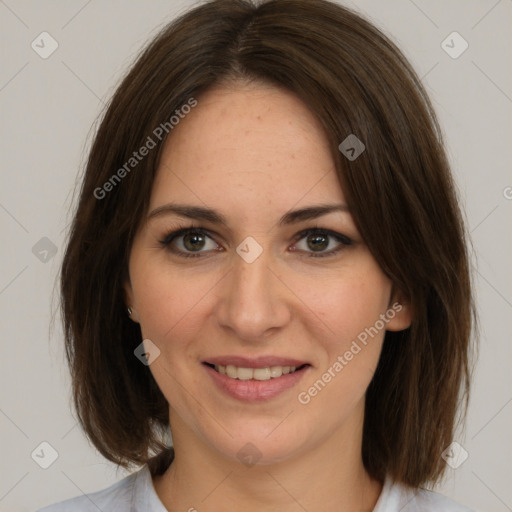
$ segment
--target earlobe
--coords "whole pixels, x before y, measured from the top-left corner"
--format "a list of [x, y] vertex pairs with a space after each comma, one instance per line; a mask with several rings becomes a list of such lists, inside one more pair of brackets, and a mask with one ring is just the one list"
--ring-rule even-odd
[[134, 304], [133, 290], [130, 283], [127, 281], [124, 285], [124, 292], [126, 308], [127, 314], [130, 319], [136, 323], [139, 323], [139, 319], [137, 311], [133, 304]]
[[410, 300], [406, 298], [404, 294], [394, 291], [391, 296], [391, 297], [386, 314], [388, 321], [386, 326], [386, 330], [393, 331], [399, 331], [404, 330], [410, 327], [412, 320], [412, 310]]
[[133, 307], [129, 306], [127, 308], [127, 313], [129, 318], [136, 323], [139, 323], [139, 320], [137, 312]]

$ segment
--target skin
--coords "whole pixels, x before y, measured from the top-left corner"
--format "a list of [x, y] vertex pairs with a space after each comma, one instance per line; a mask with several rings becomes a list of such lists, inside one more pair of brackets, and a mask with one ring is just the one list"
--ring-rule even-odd
[[[410, 308], [398, 295], [362, 240], [348, 211], [335, 211], [314, 219], [281, 226], [278, 220], [289, 211], [321, 204], [345, 204], [325, 135], [317, 119], [295, 95], [270, 85], [219, 85], [198, 98], [198, 106], [175, 128], [166, 143], [154, 183], [149, 212], [171, 202], [215, 209], [226, 217], [226, 225], [164, 213], [142, 223], [135, 238], [129, 263], [130, 280], [125, 287], [127, 304], [132, 308], [131, 320], [140, 323], [143, 339], [150, 339], [162, 352], [149, 367], [169, 404], [169, 415], [176, 456], [168, 471], [152, 480], [159, 498], [169, 511], [196, 509], [202, 512], [241, 509], [245, 511], [301, 510], [330, 512], [372, 510], [383, 488], [365, 472], [361, 457], [365, 393], [377, 366], [384, 335], [383, 329], [305, 406], [296, 397], [319, 379], [365, 328], [370, 327], [398, 300], [403, 308], [385, 327], [389, 330], [402, 330], [410, 325]], [[310, 367], [296, 386], [269, 400], [251, 404], [227, 396], [215, 386], [201, 361], [221, 354], [251, 357], [266, 355], [290, 357], [309, 362]], [[213, 238], [206, 238], [200, 257], [185, 258], [159, 243], [171, 232], [184, 227], [203, 227]], [[354, 242], [325, 257], [312, 257], [315, 249], [297, 234], [308, 228], [325, 228], [349, 237]], [[264, 250], [256, 260], [249, 264], [235, 252], [238, 245], [250, 235]], [[250, 441], [262, 455], [255, 465], [245, 466], [236, 455]], [[334, 238], [328, 238], [327, 253], [340, 245]], [[186, 252], [183, 237], [170, 246]]]

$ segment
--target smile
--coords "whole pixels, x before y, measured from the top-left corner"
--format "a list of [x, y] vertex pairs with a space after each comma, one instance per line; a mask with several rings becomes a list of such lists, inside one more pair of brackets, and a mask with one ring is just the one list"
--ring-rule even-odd
[[219, 373], [227, 376], [232, 379], [245, 380], [253, 380], [264, 381], [281, 377], [283, 375], [293, 373], [306, 365], [303, 365], [299, 367], [293, 366], [274, 366], [259, 368], [251, 368], [239, 367], [232, 365], [213, 365], [213, 368]]
[[262, 358], [254, 360], [230, 357], [231, 358], [214, 358], [215, 360], [204, 361], [203, 366], [218, 389], [229, 397], [248, 402], [259, 402], [276, 397], [285, 391], [297, 385], [304, 375], [310, 369], [312, 365], [300, 361], [271, 358]]

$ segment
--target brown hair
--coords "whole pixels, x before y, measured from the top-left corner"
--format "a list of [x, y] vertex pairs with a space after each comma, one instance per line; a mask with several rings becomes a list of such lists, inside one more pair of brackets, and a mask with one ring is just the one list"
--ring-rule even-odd
[[[62, 312], [65, 329], [66, 353], [71, 370], [74, 405], [87, 436], [107, 459], [125, 467], [149, 462], [153, 472], [162, 472], [173, 457], [163, 438], [168, 428], [168, 405], [147, 366], [142, 365], [133, 352], [142, 340], [139, 326], [128, 320], [122, 286], [127, 278], [127, 264], [134, 235], [147, 209], [164, 137], [132, 170], [125, 165], [154, 133], [156, 127], [168, 122], [171, 115], [212, 86], [228, 81], [247, 83], [254, 81], [274, 84], [297, 94], [319, 119], [330, 142], [341, 185], [358, 228], [380, 267], [411, 302], [414, 318], [409, 330], [387, 333], [377, 370], [367, 392], [362, 455], [367, 472], [381, 482], [388, 473], [393, 479], [413, 487], [438, 481], [446, 468], [440, 454], [452, 441], [460, 399], [467, 409], [471, 365], [469, 355], [473, 311], [464, 228], [436, 117], [419, 79], [397, 47], [374, 26], [350, 10], [326, 0], [271, 0], [255, 3], [248, 0], [212, 0], [189, 11], [166, 27], [144, 50], [115, 93], [103, 117], [90, 152], [61, 273]], [[349, 134], [355, 134], [366, 146], [365, 152], [351, 162], [337, 148]], [[126, 170], [121, 181], [111, 179], [122, 167]]]

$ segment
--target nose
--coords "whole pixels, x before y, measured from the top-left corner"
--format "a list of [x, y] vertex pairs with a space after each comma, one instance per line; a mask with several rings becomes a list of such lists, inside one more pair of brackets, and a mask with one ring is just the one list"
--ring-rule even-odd
[[217, 320], [223, 328], [231, 331], [240, 341], [251, 342], [260, 342], [266, 340], [271, 334], [279, 331], [289, 323], [291, 316], [290, 308], [291, 304], [290, 298], [291, 292], [280, 278], [266, 250], [254, 261], [249, 263], [235, 253], [233, 266], [224, 279], [216, 309]]

